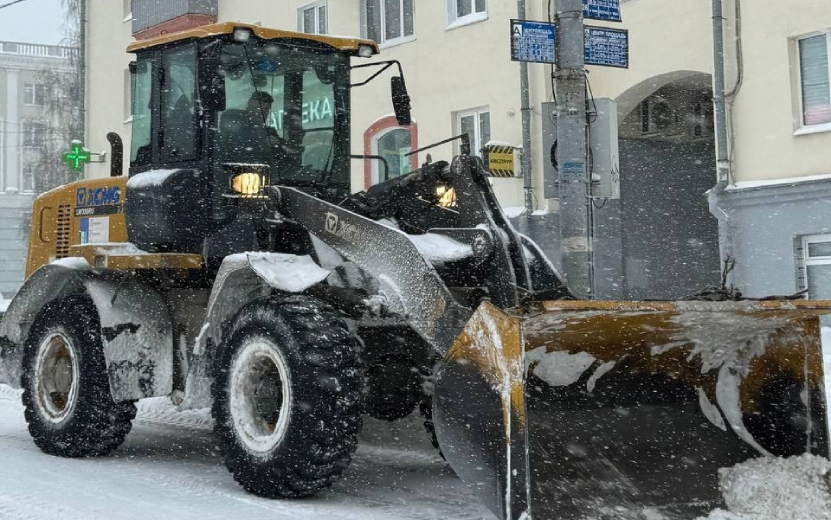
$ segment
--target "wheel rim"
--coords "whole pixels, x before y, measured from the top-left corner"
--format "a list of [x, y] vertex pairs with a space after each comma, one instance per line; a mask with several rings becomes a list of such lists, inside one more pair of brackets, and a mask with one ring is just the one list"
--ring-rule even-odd
[[60, 423], [70, 415], [75, 406], [78, 394], [79, 378], [78, 360], [76, 355], [75, 348], [70, 339], [64, 333], [56, 332], [44, 338], [39, 348], [35, 372], [36, 376], [37, 399], [39, 407], [46, 419], [54, 423]]
[[285, 438], [289, 423], [291, 404], [291, 388], [288, 365], [281, 351], [268, 339], [261, 337], [253, 337], [244, 342], [233, 362], [229, 382], [230, 412], [235, 432], [248, 451], [257, 454], [268, 454]]

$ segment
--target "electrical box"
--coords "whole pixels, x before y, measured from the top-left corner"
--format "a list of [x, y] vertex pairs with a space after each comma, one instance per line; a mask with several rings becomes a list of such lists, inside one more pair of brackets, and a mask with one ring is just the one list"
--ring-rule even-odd
[[[589, 103], [590, 112], [588, 116], [589, 125], [588, 132], [590, 149], [587, 160], [591, 175], [591, 198], [620, 199], [620, 177], [617, 106], [616, 101], [606, 98], [598, 98]], [[556, 161], [557, 145], [557, 120], [555, 103], [546, 102], [542, 104], [543, 124], [544, 180], [544, 198], [549, 199], [558, 198], [558, 174]]]

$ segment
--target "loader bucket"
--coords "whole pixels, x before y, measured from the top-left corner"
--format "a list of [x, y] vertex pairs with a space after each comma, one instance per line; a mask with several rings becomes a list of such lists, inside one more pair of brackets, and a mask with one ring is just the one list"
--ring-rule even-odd
[[482, 304], [449, 350], [437, 374], [434, 399], [434, 420], [442, 452], [461, 479], [475, 489], [499, 519], [590, 519], [693, 518], [723, 504], [718, 488], [718, 470], [755, 457], [796, 455], [807, 452], [828, 457], [829, 448], [818, 315], [831, 313], [831, 302], [799, 301], [735, 302], [620, 302], [564, 301], [545, 302], [519, 312], [504, 312], [488, 303]]

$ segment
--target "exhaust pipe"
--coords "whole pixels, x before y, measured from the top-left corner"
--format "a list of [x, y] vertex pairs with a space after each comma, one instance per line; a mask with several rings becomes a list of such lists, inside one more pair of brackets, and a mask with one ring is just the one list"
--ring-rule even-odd
[[110, 177], [120, 177], [123, 173], [123, 142], [121, 137], [115, 132], [111, 132], [107, 134], [107, 139], [110, 144], [111, 150]]

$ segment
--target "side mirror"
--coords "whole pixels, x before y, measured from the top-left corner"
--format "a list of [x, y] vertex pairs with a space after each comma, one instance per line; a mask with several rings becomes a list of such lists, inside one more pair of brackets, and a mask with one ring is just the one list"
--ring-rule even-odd
[[200, 87], [202, 104], [205, 109], [214, 111], [221, 111], [226, 109], [225, 79], [221, 71], [221, 63], [219, 59], [213, 57], [209, 57], [204, 59], [202, 70], [204, 71]]
[[391, 91], [392, 101], [398, 125], [403, 126], [409, 126], [411, 123], [411, 111], [410, 98], [403, 77], [397, 76], [391, 77]]

